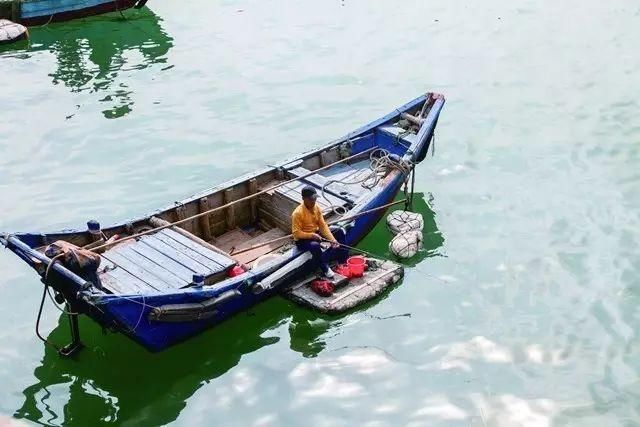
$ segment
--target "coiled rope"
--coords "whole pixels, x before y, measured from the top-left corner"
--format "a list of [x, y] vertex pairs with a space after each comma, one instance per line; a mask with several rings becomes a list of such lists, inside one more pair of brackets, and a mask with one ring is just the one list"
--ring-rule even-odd
[[385, 177], [391, 170], [399, 170], [404, 176], [406, 181], [409, 175], [415, 166], [411, 161], [400, 159], [395, 159], [387, 149], [377, 148], [370, 153], [369, 158], [369, 172], [363, 177], [353, 180], [330, 179], [321, 187], [321, 195], [328, 203], [333, 213], [339, 216], [345, 215], [349, 210], [339, 205], [334, 205], [325, 193], [327, 186], [337, 183], [347, 186], [359, 184], [366, 189], [371, 189], [378, 185], [381, 179]]

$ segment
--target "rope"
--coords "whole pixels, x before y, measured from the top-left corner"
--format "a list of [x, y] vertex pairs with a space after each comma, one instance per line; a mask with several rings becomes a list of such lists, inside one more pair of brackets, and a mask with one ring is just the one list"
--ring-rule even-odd
[[[348, 180], [330, 179], [321, 187], [321, 195], [328, 203], [333, 213], [340, 216], [346, 214], [347, 210], [343, 207], [338, 205], [333, 205], [325, 193], [325, 189], [330, 185], [336, 183], [344, 185], [352, 185], [359, 184], [366, 189], [371, 189], [378, 185], [381, 179], [388, 174], [390, 170], [398, 170], [407, 177], [410, 172], [415, 168], [412, 162], [402, 160], [398, 161], [392, 158], [391, 154], [388, 150], [377, 148], [371, 152], [369, 158], [370, 162], [369, 169], [371, 171], [362, 178], [354, 180]], [[337, 212], [341, 210], [344, 212]]]
[[53, 347], [59, 352], [60, 348], [56, 345], [42, 336], [39, 331], [40, 320], [41, 320], [44, 303], [48, 287], [48, 285], [45, 281], [44, 285], [43, 292], [38, 312], [36, 321], [35, 330], [36, 336], [44, 343]]
[[40, 340], [46, 344], [51, 346], [59, 352], [61, 349], [55, 344], [45, 338], [40, 334], [39, 329], [41, 319], [46, 295], [50, 297], [56, 308], [62, 312], [69, 315], [76, 315], [80, 313], [69, 312], [59, 307], [51, 295], [49, 289], [48, 278], [52, 267], [58, 260], [64, 256], [64, 253], [60, 253], [52, 258], [48, 265], [44, 275], [43, 284], [44, 284], [42, 297], [40, 303], [36, 321], [35, 330], [36, 335]]
[[116, 11], [119, 12], [120, 15], [123, 20], [127, 21], [128, 19], [123, 13], [122, 8], [121, 10], [118, 4], [118, 0], [113, 0]]
[[61, 258], [65, 256], [64, 252], [61, 253], [53, 257], [49, 263], [47, 267], [45, 272], [44, 281], [47, 282], [49, 274], [53, 265]]
[[55, 14], [51, 14], [48, 21], [44, 24], [36, 26], [34, 27], [36, 28], [42, 28], [47, 26], [51, 23], [53, 18]]
[[40, 335], [39, 328], [40, 322], [42, 315], [45, 298], [48, 293], [49, 295], [48, 286], [48, 278], [52, 267], [60, 258], [64, 257], [64, 253], [60, 253], [52, 258], [47, 267], [45, 273], [43, 281], [44, 286], [43, 288], [43, 292], [38, 312], [36, 321], [35, 330], [37, 336], [40, 340], [56, 349], [59, 353], [60, 349], [61, 348], [56, 345]]
[[145, 309], [147, 306], [145, 301], [145, 297], [142, 293], [141, 295], [143, 300], [142, 304], [142, 308], [137, 322], [133, 329], [132, 328], [131, 332], [135, 332], [140, 323], [144, 313]]
[[72, 312], [66, 311], [65, 309], [61, 308], [60, 307], [51, 294], [47, 286], [47, 293], [55, 308], [59, 310], [61, 312], [68, 315], [78, 315], [82, 313]]

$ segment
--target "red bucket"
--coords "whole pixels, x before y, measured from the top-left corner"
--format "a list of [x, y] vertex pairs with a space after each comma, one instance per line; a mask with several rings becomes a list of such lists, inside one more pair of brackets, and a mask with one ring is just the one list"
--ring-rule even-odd
[[365, 261], [364, 257], [360, 256], [355, 256], [348, 258], [347, 263], [352, 277], [362, 277], [364, 273], [365, 267]]
[[228, 277], [235, 277], [245, 273], [245, 271], [241, 266], [237, 265], [236, 265], [228, 271]]

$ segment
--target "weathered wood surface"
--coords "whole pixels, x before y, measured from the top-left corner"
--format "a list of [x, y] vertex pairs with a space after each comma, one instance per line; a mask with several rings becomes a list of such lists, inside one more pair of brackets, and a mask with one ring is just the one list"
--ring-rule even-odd
[[[273, 242], [252, 250], [247, 251], [237, 255], [232, 255], [235, 260], [241, 263], [249, 263], [263, 255], [270, 253], [288, 243], [288, 240], [284, 239], [279, 241]], [[278, 228], [274, 228], [251, 239], [242, 243], [242, 244], [236, 247], [235, 251], [241, 251], [247, 248], [279, 238], [285, 237], [288, 234]]]
[[236, 246], [242, 245], [245, 241], [249, 240], [253, 237], [247, 233], [239, 228], [234, 229], [229, 231], [222, 235], [218, 236], [216, 243], [217, 243], [218, 247], [228, 253], [232, 251]]
[[[258, 219], [258, 198], [254, 198], [250, 200], [250, 219], [251, 223], [255, 223]], [[257, 180], [254, 178], [248, 181], [249, 190], [249, 194], [254, 194], [258, 192], [258, 185]]]
[[[236, 219], [235, 215], [236, 209], [235, 205], [230, 205], [225, 209], [226, 215], [227, 229], [231, 229], [235, 228]], [[229, 188], [224, 191], [224, 203], [227, 204], [233, 202], [233, 188]]]
[[188, 256], [178, 251], [169, 245], [158, 239], [153, 234], [141, 237], [140, 242], [149, 246], [193, 271], [203, 275], [213, 274], [212, 270], [196, 261]]
[[[166, 286], [163, 290], [174, 289], [178, 289], [187, 285], [191, 280], [191, 278], [181, 278], [172, 271], [135, 251], [133, 248], [134, 245], [126, 245], [126, 246], [114, 248], [112, 253], [117, 253], [141, 268], [145, 271], [145, 276], [148, 274], [156, 277], [162, 281]], [[144, 280], [141, 276], [140, 278]]]
[[131, 261], [117, 252], [108, 251], [101, 255], [102, 257], [107, 259], [118, 267], [110, 273], [114, 273], [121, 269], [148, 285], [149, 291], [165, 291], [172, 288], [166, 282], [152, 274], [149, 273], [139, 265]]
[[[200, 217], [200, 225], [201, 233], [204, 239], [209, 241], [212, 240], [212, 236], [211, 229], [210, 219], [208, 215]], [[202, 212], [208, 211], [210, 209], [207, 197], [204, 197], [199, 200], [199, 211]]]
[[171, 229], [165, 229], [153, 235], [144, 236], [138, 241], [127, 241], [113, 247], [102, 254], [102, 264], [100, 277], [104, 287], [114, 293], [123, 294], [150, 294], [162, 292], [170, 292], [191, 285], [193, 274], [203, 274], [207, 276], [222, 274], [230, 267], [236, 263], [233, 259], [214, 251]]
[[229, 257], [210, 249], [206, 246], [198, 243], [194, 240], [187, 237], [170, 228], [159, 231], [159, 234], [163, 234], [169, 237], [219, 265], [223, 270], [230, 267], [235, 264]]
[[163, 266], [184, 281], [190, 283], [192, 279], [193, 274], [200, 273], [202, 271], [195, 271], [187, 267], [173, 259], [151, 247], [151, 246], [144, 244], [138, 244], [136, 245], [132, 245], [131, 249], [134, 251], [147, 258], [159, 265]]
[[[227, 257], [227, 254], [221, 249], [208, 242], [193, 234], [179, 226], [174, 226], [169, 229], [183, 236], [201, 246], [209, 250], [222, 255], [223, 257]], [[169, 222], [160, 218], [154, 216], [149, 219], [149, 223], [154, 227], [158, 227], [170, 224]]]

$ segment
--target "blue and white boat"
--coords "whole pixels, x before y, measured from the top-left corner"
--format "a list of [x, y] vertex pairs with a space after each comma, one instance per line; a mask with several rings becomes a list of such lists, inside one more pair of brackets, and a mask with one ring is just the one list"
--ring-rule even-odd
[[55, 22], [68, 20], [106, 13], [111, 12], [122, 11], [133, 7], [140, 8], [146, 4], [147, 0], [0, 0], [0, 18], [8, 19], [26, 26], [39, 25]]
[[[406, 189], [415, 166], [426, 157], [445, 98], [439, 94], [427, 93], [369, 124], [314, 150], [207, 190], [166, 208], [125, 223], [103, 228], [95, 221], [88, 221], [86, 230], [45, 233], [22, 233], [0, 234], [0, 241], [39, 273], [45, 286], [53, 289], [58, 302], [65, 303], [70, 313], [85, 314], [105, 328], [125, 334], [151, 351], [159, 351], [209, 328], [267, 298], [310, 272], [314, 267], [308, 255], [297, 250], [289, 238], [291, 212], [300, 202], [300, 187], [313, 185], [322, 196], [317, 200], [328, 221], [344, 228], [347, 245], [353, 246], [373, 228], [402, 188]], [[90, 251], [99, 259], [99, 267], [91, 269], [65, 257], [52, 261], [50, 244], [70, 244], [71, 253]], [[76, 315], [70, 315], [73, 343], [62, 351], [68, 354], [80, 347]]]

